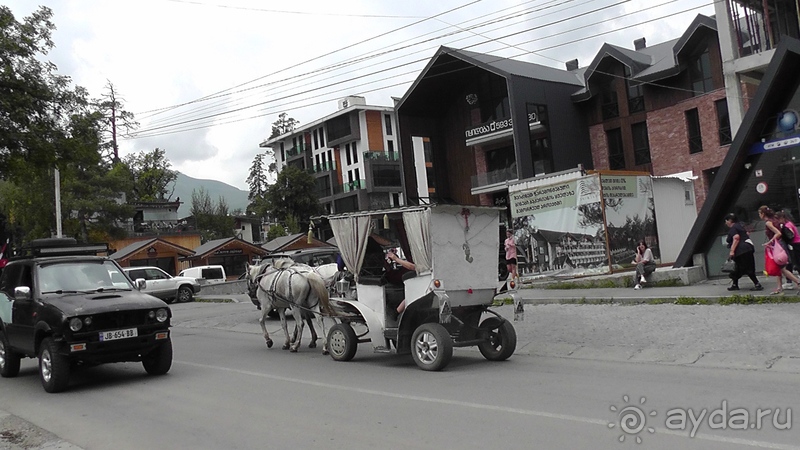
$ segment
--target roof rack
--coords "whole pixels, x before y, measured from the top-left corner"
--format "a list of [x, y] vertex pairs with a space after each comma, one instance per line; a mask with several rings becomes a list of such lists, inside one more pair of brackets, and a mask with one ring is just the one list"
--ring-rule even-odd
[[74, 238], [45, 238], [31, 241], [28, 247], [22, 248], [17, 256], [22, 257], [66, 256], [93, 255], [98, 255], [102, 253], [108, 253], [109, 248], [107, 243], [82, 244], [78, 244]]

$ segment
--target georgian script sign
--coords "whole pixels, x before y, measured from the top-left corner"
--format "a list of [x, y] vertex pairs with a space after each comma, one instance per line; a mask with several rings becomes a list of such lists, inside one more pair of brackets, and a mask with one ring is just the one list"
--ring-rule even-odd
[[[498, 120], [483, 124], [465, 131], [465, 135], [466, 139], [469, 139], [482, 136], [493, 133], [495, 132], [513, 128], [513, 122], [511, 118]], [[538, 120], [537, 114], [534, 112], [528, 114], [528, 123], [536, 123]]]
[[232, 255], [243, 254], [243, 249], [239, 248], [236, 248], [232, 249], [221, 249], [214, 252], [214, 255]]

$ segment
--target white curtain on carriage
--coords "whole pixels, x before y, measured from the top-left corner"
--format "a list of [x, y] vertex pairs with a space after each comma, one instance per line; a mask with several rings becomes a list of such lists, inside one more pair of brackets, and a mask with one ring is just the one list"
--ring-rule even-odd
[[431, 270], [432, 252], [430, 226], [430, 208], [419, 211], [404, 212], [402, 215], [412, 257], [415, 265], [415, 269], [418, 274]]
[[343, 260], [349, 271], [355, 275], [355, 280], [358, 281], [358, 275], [361, 269], [365, 255], [368, 239], [370, 235], [372, 222], [370, 216], [357, 216], [353, 217], [333, 218], [329, 221], [333, 231]]

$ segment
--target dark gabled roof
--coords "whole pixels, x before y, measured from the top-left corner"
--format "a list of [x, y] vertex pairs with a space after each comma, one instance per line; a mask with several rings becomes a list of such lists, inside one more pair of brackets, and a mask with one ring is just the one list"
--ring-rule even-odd
[[197, 258], [202, 258], [213, 251], [230, 243], [236, 241], [246, 246], [250, 247], [258, 253], [263, 253], [263, 248], [236, 237], [231, 237], [229, 238], [225, 238], [209, 241], [197, 247], [194, 251]]
[[722, 164], [707, 195], [706, 199], [684, 244], [673, 267], [684, 267], [692, 264], [692, 255], [703, 251], [714, 235], [726, 211], [722, 209], [727, 207], [733, 193], [737, 191], [734, 187], [737, 179], [743, 170], [751, 146], [760, 140], [760, 135], [766, 120], [778, 109], [785, 105], [787, 93], [785, 88], [786, 84], [795, 82], [797, 78], [797, 68], [800, 64], [800, 41], [783, 35], [770, 62]]
[[122, 259], [142, 249], [159, 242], [159, 243], [176, 249], [178, 253], [187, 256], [194, 254], [192, 250], [156, 237], [156, 238], [149, 239], [132, 243], [121, 249], [109, 256], [111, 259], [118, 260]]
[[598, 73], [597, 69], [605, 58], [612, 57], [631, 69], [631, 81], [652, 82], [675, 76], [681, 72], [679, 56], [685, 48], [691, 48], [691, 44], [699, 31], [704, 29], [717, 30], [715, 18], [698, 14], [680, 38], [672, 40], [639, 50], [632, 50], [605, 43], [600, 49], [590, 65], [584, 70], [584, 87], [572, 94], [573, 101], [578, 102], [587, 100], [592, 97], [589, 81], [591, 77]]
[[270, 252], [274, 252], [295, 241], [299, 237], [304, 235], [304, 233], [297, 233], [289, 235], [278, 237], [262, 245], [261, 247], [266, 250]]
[[524, 61], [441, 46], [429, 61], [400, 100], [396, 104], [395, 109], [399, 110], [423, 80], [428, 76], [432, 69], [442, 57], [451, 57], [464, 62], [470, 65], [490, 72], [507, 79], [515, 76], [546, 81], [569, 84], [579, 86], [583, 85], [582, 78], [583, 70], [567, 71]]

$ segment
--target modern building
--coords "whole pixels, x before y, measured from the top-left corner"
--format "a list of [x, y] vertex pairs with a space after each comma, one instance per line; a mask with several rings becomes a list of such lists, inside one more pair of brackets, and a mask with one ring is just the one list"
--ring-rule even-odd
[[396, 121], [393, 107], [367, 105], [364, 97], [350, 96], [339, 101], [337, 111], [322, 118], [296, 128], [290, 132], [267, 140], [259, 144], [261, 148], [273, 148], [279, 171], [288, 164], [313, 174], [317, 182], [319, 202], [327, 213], [334, 213], [399, 206], [404, 204]]
[[583, 87], [581, 70], [562, 70], [525, 62], [441, 46], [396, 106], [400, 128], [404, 182], [410, 203], [451, 201], [462, 204], [489, 205], [508, 205], [507, 183], [537, 175], [571, 169], [581, 165], [588, 169], [592, 168], [589, 133], [587, 123], [579, 108], [571, 100], [571, 95]]
[[670, 41], [648, 46], [645, 38], [637, 39], [631, 49], [605, 43], [584, 72], [584, 87], [571, 96], [587, 118], [591, 139], [593, 164], [596, 170], [631, 170], [648, 172], [657, 177], [688, 171], [696, 177], [694, 197], [699, 211], [717, 171], [729, 148], [732, 139], [716, 20], [699, 14], [681, 36]]

